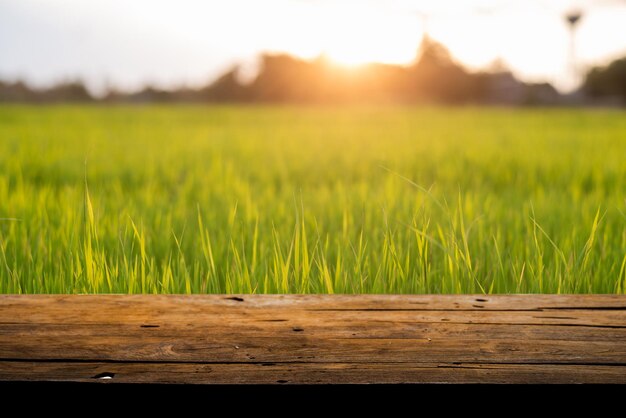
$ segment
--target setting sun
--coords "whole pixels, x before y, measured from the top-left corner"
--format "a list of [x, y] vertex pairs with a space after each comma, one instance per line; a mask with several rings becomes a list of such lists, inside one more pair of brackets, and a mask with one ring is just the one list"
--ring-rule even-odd
[[[414, 61], [419, 43], [425, 33], [445, 45], [458, 62], [474, 70], [485, 69], [497, 59], [524, 81], [549, 81], [562, 90], [574, 89], [577, 84], [568, 78], [570, 34], [563, 16], [573, 4], [582, 5], [585, 11], [576, 35], [578, 65], [583, 69], [606, 63], [626, 53], [626, 33], [622, 29], [626, 13], [626, 3], [613, 1], [597, 4], [589, 1], [511, 2], [488, 0], [355, 1], [351, 0], [332, 1], [270, 0], [262, 2], [235, 0], [220, 4], [195, 0], [180, 0], [175, 8], [168, 0], [135, 0], [131, 2], [64, 0], [6, 0], [0, 6], [0, 53], [11, 58], [0, 61], [0, 75], [14, 79], [25, 78], [36, 84], [45, 85], [70, 76], [80, 77], [94, 92], [103, 92], [110, 84], [122, 89], [138, 89], [147, 82], [166, 88], [182, 84], [197, 86], [202, 85], [236, 63], [251, 63], [262, 52], [287, 53], [307, 60], [323, 55], [338, 64], [351, 66], [372, 62], [407, 65]], [[20, 39], [20, 48], [15, 48], [13, 39]]]
[[[374, 62], [393, 64], [406, 64], [415, 58], [418, 42], [422, 35], [423, 29], [419, 21], [411, 16], [402, 16], [390, 11], [382, 11], [366, 5], [356, 8], [351, 4], [339, 3], [312, 10], [311, 19], [318, 22], [319, 30], [301, 34], [303, 38], [312, 38], [306, 40], [304, 44], [317, 44], [320, 52], [336, 63], [343, 65], [352, 66]], [[296, 46], [294, 53], [301, 54]]]
[[[569, 3], [563, 2], [541, 7], [531, 4], [521, 4], [504, 8], [499, 2], [492, 2], [481, 8], [472, 3], [451, 0], [443, 2], [422, 1], [418, 7], [401, 1], [388, 8], [376, 2], [323, 2], [314, 4], [299, 2], [291, 5], [297, 11], [294, 15], [307, 16], [307, 23], [289, 35], [288, 40], [278, 42], [280, 49], [304, 58], [311, 58], [323, 54], [339, 65], [352, 66], [373, 62], [408, 65], [415, 59], [418, 46], [424, 34], [428, 34], [446, 45], [456, 60], [474, 69], [488, 68], [496, 61], [504, 63], [518, 75], [529, 80], [551, 80], [557, 87], [568, 89], [575, 83], [567, 73], [570, 36], [564, 19]], [[614, 28], [620, 26], [620, 20], [626, 17], [626, 7], [599, 8], [586, 16], [577, 39], [580, 45], [578, 58], [583, 62], [595, 63], [604, 57], [626, 49], [626, 36], [615, 36]]]

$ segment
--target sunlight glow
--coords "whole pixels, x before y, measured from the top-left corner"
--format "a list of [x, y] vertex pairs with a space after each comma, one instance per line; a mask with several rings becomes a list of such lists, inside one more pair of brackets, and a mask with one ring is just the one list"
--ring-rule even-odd
[[[1, 0], [0, 5], [0, 56], [0, 77], [48, 83], [67, 77], [80, 77], [94, 87], [109, 81], [121, 88], [136, 88], [148, 83], [164, 86], [183, 84], [200, 86], [215, 78], [236, 63], [252, 61], [262, 52], [289, 53], [308, 60], [323, 55], [338, 64], [353, 66], [369, 62], [408, 65], [414, 61], [424, 31], [447, 46], [455, 59], [474, 70], [483, 69], [498, 60], [511, 68], [515, 74], [525, 80], [555, 82], [558, 88], [568, 87], [563, 81], [567, 71], [569, 35], [563, 16], [573, 3], [578, 3], [586, 11], [577, 33], [578, 57], [582, 67], [603, 64], [626, 54], [626, 31], [621, 29], [626, 18], [626, 3], [621, 0], [578, 0], [527, 0], [358, 0], [230, 0], [226, 2], [209, 2], [201, 0], [89, 0]], [[15, 49], [16, 38], [20, 47]]]
[[319, 30], [303, 35], [313, 37], [310, 41], [317, 43], [320, 47], [320, 52], [339, 64], [351, 66], [374, 62], [393, 64], [403, 64], [411, 62], [415, 57], [419, 40], [422, 34], [422, 27], [415, 18], [371, 7], [364, 5], [358, 8], [348, 3], [338, 3], [325, 7], [309, 10], [315, 15], [311, 18], [318, 22]]

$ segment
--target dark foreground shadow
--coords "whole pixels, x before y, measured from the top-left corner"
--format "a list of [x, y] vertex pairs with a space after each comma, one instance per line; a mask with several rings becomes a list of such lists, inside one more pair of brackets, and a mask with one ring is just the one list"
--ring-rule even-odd
[[[152, 408], [168, 407], [217, 406], [221, 409], [232, 408], [233, 413], [248, 409], [275, 411], [297, 404], [300, 409], [320, 411], [333, 405], [355, 410], [373, 408], [407, 408], [416, 413], [434, 407], [448, 411], [459, 409], [481, 409], [496, 405], [503, 401], [519, 411], [531, 411], [542, 402], [559, 407], [581, 406], [581, 402], [603, 399], [603, 406], [610, 399], [622, 399], [615, 394], [623, 393], [624, 387], [619, 385], [459, 385], [455, 384], [421, 385], [227, 385], [116, 384], [48, 382], [0, 382], [0, 392], [5, 400], [24, 401], [28, 404], [49, 401], [53, 403], [82, 400], [90, 400], [94, 408], [107, 408], [114, 404], [129, 403], [135, 406], [142, 405]], [[594, 410], [599, 406], [595, 403]]]

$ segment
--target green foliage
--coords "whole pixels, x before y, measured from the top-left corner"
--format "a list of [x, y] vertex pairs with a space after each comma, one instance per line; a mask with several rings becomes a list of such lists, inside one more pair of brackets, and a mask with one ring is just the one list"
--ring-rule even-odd
[[0, 107], [0, 293], [509, 293], [614, 293], [626, 292], [626, 119], [621, 112], [596, 110], [369, 107], [336, 108], [322, 107], [20, 107]]

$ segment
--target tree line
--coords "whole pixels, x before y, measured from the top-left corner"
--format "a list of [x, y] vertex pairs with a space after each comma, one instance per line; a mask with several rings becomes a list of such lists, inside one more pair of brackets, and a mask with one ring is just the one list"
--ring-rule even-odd
[[324, 57], [310, 61], [302, 60], [286, 54], [262, 54], [259, 71], [255, 78], [247, 83], [240, 80], [238, 67], [234, 67], [204, 87], [169, 90], [147, 87], [134, 93], [110, 91], [100, 98], [94, 98], [80, 81], [61, 83], [47, 89], [35, 90], [22, 82], [8, 83], [0, 81], [0, 102], [46, 103], [59, 102], [152, 103], [184, 102], [197, 103], [366, 103], [370, 102], [463, 104], [467, 103], [529, 105], [567, 104], [582, 97], [595, 102], [606, 99], [607, 103], [626, 103], [626, 58], [612, 63], [605, 68], [595, 68], [588, 72], [579, 94], [562, 96], [548, 83], [525, 83], [516, 79], [511, 72], [502, 67], [486, 72], [471, 72], [454, 61], [446, 47], [425, 36], [419, 49], [418, 59], [410, 66], [373, 64], [351, 69], [338, 67]]

